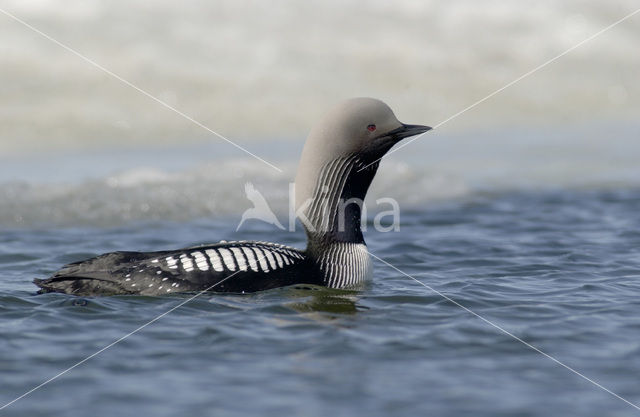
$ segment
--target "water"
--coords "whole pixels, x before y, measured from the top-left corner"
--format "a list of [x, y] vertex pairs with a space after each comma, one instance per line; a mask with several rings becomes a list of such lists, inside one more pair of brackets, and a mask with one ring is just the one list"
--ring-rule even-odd
[[[203, 414], [226, 415], [408, 415], [631, 415], [636, 410], [381, 262], [376, 262], [375, 278], [368, 288], [357, 293], [317, 289], [289, 288], [248, 295], [202, 295], [2, 411], [6, 415], [96, 414], [147, 415]], [[629, 400], [640, 402], [637, 380], [640, 364], [637, 314], [640, 268], [640, 176], [635, 158], [637, 125], [605, 125], [523, 133], [509, 130], [452, 135], [438, 132], [387, 158], [372, 188], [367, 239], [371, 251], [396, 267]], [[7, 402], [180, 304], [191, 296], [79, 298], [56, 294], [36, 295], [32, 277], [44, 277], [63, 264], [113, 250], [152, 250], [182, 247], [224, 238], [270, 240], [304, 248], [304, 233], [283, 231], [253, 220], [236, 232], [241, 212], [250, 206], [243, 193], [243, 183], [251, 179], [271, 204], [282, 223], [286, 224], [288, 190], [299, 145], [270, 141], [260, 151], [267, 156], [284, 155], [281, 174], [259, 162], [227, 155], [212, 143], [210, 159], [201, 146], [172, 149], [60, 154], [48, 160], [21, 160], [3, 165], [9, 179], [2, 183], [0, 261], [2, 403]], [[377, 197], [393, 196], [402, 207], [400, 232], [378, 233], [371, 223]], [[78, 168], [52, 170], [52, 164], [68, 165], [67, 161], [78, 161]]]
[[[165, 313], [174, 310], [1, 411], [0, 416], [83, 415], [368, 416], [628, 416], [639, 411], [429, 289], [437, 291], [632, 402], [639, 404], [640, 169], [638, 16], [624, 22], [385, 159], [367, 198], [369, 226], [366, 236], [371, 252], [429, 287], [376, 260], [373, 281], [360, 293], [313, 288], [288, 288], [248, 295], [80, 298], [57, 294], [36, 295], [31, 279], [45, 277], [64, 264], [109, 251], [171, 249], [223, 239], [270, 240], [304, 248], [302, 230], [282, 231], [252, 220], [236, 230], [242, 211], [250, 207], [243, 186], [250, 181], [263, 194], [282, 223], [288, 225], [289, 190], [305, 134], [324, 110], [347, 96], [374, 96], [389, 102], [402, 122], [435, 125], [636, 9], [635, 0], [543, 2], [454, 0], [449, 2], [373, 1], [278, 2], [139, 2], [86, 0], [64, 7], [50, 0], [6, 0], [1, 7], [279, 167], [281, 173], [253, 159], [0, 13], [0, 94], [0, 407]], [[401, 231], [383, 234], [371, 226], [381, 197], [395, 198], [401, 209]]]
[[[89, 409], [93, 414], [148, 415], [325, 415], [330, 412], [339, 415], [557, 415], [634, 415], [634, 409], [383, 264], [376, 261], [374, 282], [361, 293], [290, 288], [249, 295], [202, 295], [4, 410], [3, 415], [85, 415]], [[640, 402], [637, 380], [640, 371], [639, 306], [640, 188], [483, 193], [405, 213], [401, 233], [367, 233], [371, 251], [393, 265], [631, 401]], [[302, 246], [303, 236], [256, 225], [235, 234], [233, 226], [220, 220], [200, 220], [177, 223], [149, 222], [110, 228], [9, 229], [2, 232], [1, 329], [2, 400], [3, 404], [186, 300], [188, 296], [79, 298], [57, 294], [35, 295], [31, 277], [42, 276], [65, 262], [120, 248], [155, 249], [207, 241], [213, 236], [266, 239]]]
[[[289, 185], [294, 180], [298, 159], [304, 142], [267, 139], [252, 144], [251, 150], [280, 168], [280, 172], [220, 141], [162, 146], [151, 148], [143, 145], [97, 151], [63, 150], [19, 157], [0, 157], [0, 227], [96, 226], [120, 226], [131, 221], [159, 220], [186, 221], [195, 219], [229, 217], [236, 226], [243, 211], [251, 206], [244, 193], [244, 185], [250, 181], [265, 197], [283, 225], [288, 223], [290, 202]], [[633, 187], [640, 184], [640, 165], [636, 162], [640, 149], [640, 124], [634, 123], [593, 122], [552, 128], [519, 128], [483, 129], [462, 133], [451, 133], [444, 129], [431, 132], [385, 158], [366, 200], [370, 216], [390, 208], [375, 202], [380, 198], [394, 198], [404, 210], [419, 210], [435, 202], [463, 198], [481, 191], [541, 190], [563, 188], [575, 189]]]

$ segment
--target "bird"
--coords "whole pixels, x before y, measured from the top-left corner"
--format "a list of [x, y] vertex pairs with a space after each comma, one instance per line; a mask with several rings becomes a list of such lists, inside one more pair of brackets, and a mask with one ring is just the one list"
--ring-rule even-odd
[[279, 221], [271, 209], [263, 195], [257, 190], [250, 181], [245, 184], [245, 193], [247, 198], [253, 203], [254, 207], [246, 210], [242, 215], [241, 220], [236, 229], [237, 232], [247, 219], [254, 219], [261, 220], [277, 227], [282, 230], [286, 229]]
[[362, 204], [343, 204], [347, 202], [362, 202], [376, 174], [382, 157], [402, 139], [430, 131], [430, 126], [402, 124], [387, 104], [375, 98], [359, 97], [342, 101], [329, 110], [311, 130], [304, 145], [295, 180], [295, 213], [306, 231], [307, 247], [303, 250], [280, 244], [261, 241], [228, 241], [179, 249], [149, 252], [117, 251], [66, 265], [46, 279], [35, 279], [34, 283], [40, 288], [39, 293], [57, 292], [82, 296], [96, 296], [122, 294], [163, 295], [172, 293], [209, 291], [213, 292], [248, 293], [295, 285], [314, 285], [340, 289], [359, 289], [372, 278], [372, 261], [361, 230]]

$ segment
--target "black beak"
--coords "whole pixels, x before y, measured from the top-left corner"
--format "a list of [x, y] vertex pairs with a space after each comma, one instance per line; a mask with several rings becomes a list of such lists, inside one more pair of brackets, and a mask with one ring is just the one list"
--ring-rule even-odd
[[418, 125], [414, 125], [402, 124], [402, 126], [388, 133], [387, 135], [396, 141], [399, 141], [405, 138], [417, 135], [428, 131], [432, 129], [432, 128], [428, 126]]

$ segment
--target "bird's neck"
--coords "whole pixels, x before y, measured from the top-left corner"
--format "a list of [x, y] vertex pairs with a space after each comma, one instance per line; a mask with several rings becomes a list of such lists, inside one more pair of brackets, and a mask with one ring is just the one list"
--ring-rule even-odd
[[299, 195], [311, 195], [303, 201], [297, 201], [299, 218], [307, 231], [309, 250], [320, 249], [334, 243], [365, 243], [361, 230], [362, 210], [365, 196], [377, 170], [378, 163], [368, 166], [356, 156], [351, 156], [332, 160], [321, 166], [315, 174], [315, 184], [313, 189]]

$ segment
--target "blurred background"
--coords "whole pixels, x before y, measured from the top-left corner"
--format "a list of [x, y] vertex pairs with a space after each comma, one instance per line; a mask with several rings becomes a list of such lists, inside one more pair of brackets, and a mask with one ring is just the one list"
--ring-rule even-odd
[[[281, 173], [244, 153], [0, 12], [0, 225], [114, 223], [145, 218], [182, 219], [237, 212], [239, 206], [250, 205], [244, 198], [243, 183], [252, 180], [278, 210], [285, 210], [288, 189], [304, 139], [312, 124], [334, 103], [351, 96], [373, 96], [388, 102], [402, 122], [435, 125], [635, 10], [637, 1], [482, 1], [337, 1], [299, 2], [219, 1], [155, 2], [101, 1], [3, 0], [1, 8], [282, 169]], [[640, 70], [640, 16], [634, 16], [387, 158], [373, 189], [374, 198], [384, 194], [414, 206], [488, 189], [640, 184], [639, 155]]]
[[[640, 8], [639, 0], [396, 0], [250, 1], [0, 0], [0, 353], [0, 407], [158, 315], [173, 313], [6, 409], [7, 416], [95, 415], [146, 416], [204, 415], [405, 416], [628, 416], [631, 408], [388, 267], [376, 262], [374, 280], [362, 294], [284, 289], [247, 295], [203, 296], [174, 311], [179, 296], [78, 298], [51, 294], [34, 297], [33, 277], [45, 278], [62, 265], [112, 251], [173, 249], [223, 239], [267, 240], [304, 248], [306, 236], [251, 219], [236, 231], [243, 212], [253, 206], [244, 193], [248, 181], [266, 198], [282, 224], [288, 225], [289, 188], [307, 132], [328, 108], [347, 97], [368, 96], [384, 99], [403, 123], [436, 125]], [[385, 158], [366, 200], [369, 220], [391, 206], [375, 204], [378, 197], [394, 198], [400, 205], [401, 232], [383, 234], [370, 225], [365, 234], [370, 251], [637, 405], [640, 352], [638, 305], [640, 266], [640, 17], [639, 13]], [[7, 15], [11, 14], [276, 166], [257, 160]]]

